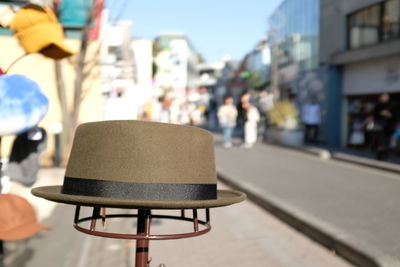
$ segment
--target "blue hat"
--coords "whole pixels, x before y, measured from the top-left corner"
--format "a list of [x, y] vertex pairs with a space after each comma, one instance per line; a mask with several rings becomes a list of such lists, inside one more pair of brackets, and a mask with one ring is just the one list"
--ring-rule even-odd
[[43, 118], [46, 114], [48, 109], [48, 100], [37, 83], [23, 75], [15, 74], [7, 75], [0, 75], [0, 136], [19, 134], [37, 125]]

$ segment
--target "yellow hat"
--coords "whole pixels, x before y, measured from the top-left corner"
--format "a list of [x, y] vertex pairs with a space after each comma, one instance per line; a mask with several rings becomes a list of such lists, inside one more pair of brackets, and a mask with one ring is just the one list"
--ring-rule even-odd
[[10, 24], [10, 28], [14, 31], [21, 45], [28, 54], [39, 52], [48, 57], [55, 59], [61, 59], [73, 55], [74, 53], [68, 46], [63, 43], [63, 30], [61, 25], [59, 24], [55, 15], [49, 7], [43, 7], [33, 4], [29, 4], [18, 10]]

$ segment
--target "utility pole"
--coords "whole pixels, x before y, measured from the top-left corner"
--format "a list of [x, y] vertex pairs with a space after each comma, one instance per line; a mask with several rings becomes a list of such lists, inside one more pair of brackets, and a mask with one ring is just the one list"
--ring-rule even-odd
[[271, 88], [273, 93], [279, 92], [279, 74], [278, 69], [279, 47], [278, 31], [284, 27], [286, 23], [286, 18], [283, 12], [278, 8], [274, 12], [269, 19], [269, 23], [270, 29], [268, 33], [268, 37], [271, 48]]
[[273, 93], [277, 92], [279, 89], [279, 85], [278, 87], [279, 82], [278, 63], [278, 46], [277, 42], [273, 39], [273, 40], [271, 43], [271, 88]]

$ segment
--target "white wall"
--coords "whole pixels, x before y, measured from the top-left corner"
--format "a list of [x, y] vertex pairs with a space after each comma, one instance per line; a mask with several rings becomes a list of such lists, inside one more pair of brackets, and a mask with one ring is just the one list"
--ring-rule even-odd
[[347, 95], [370, 94], [378, 94], [384, 92], [400, 92], [400, 55], [387, 57], [345, 65], [343, 71], [343, 94]]
[[132, 45], [136, 67], [137, 75], [137, 85], [141, 87], [151, 88], [152, 84], [152, 47], [153, 43], [151, 40], [141, 39], [136, 39], [138, 40], [133, 40]]

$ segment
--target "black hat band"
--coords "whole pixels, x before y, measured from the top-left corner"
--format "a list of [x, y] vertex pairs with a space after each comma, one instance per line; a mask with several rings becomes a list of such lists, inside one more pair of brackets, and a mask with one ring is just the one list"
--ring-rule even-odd
[[213, 200], [217, 199], [217, 184], [195, 184], [161, 183], [137, 183], [114, 181], [98, 180], [81, 178], [65, 177], [62, 189], [62, 193], [66, 194], [98, 197], [126, 199], [155, 200], [168, 200], [173, 201], [186, 200]]

